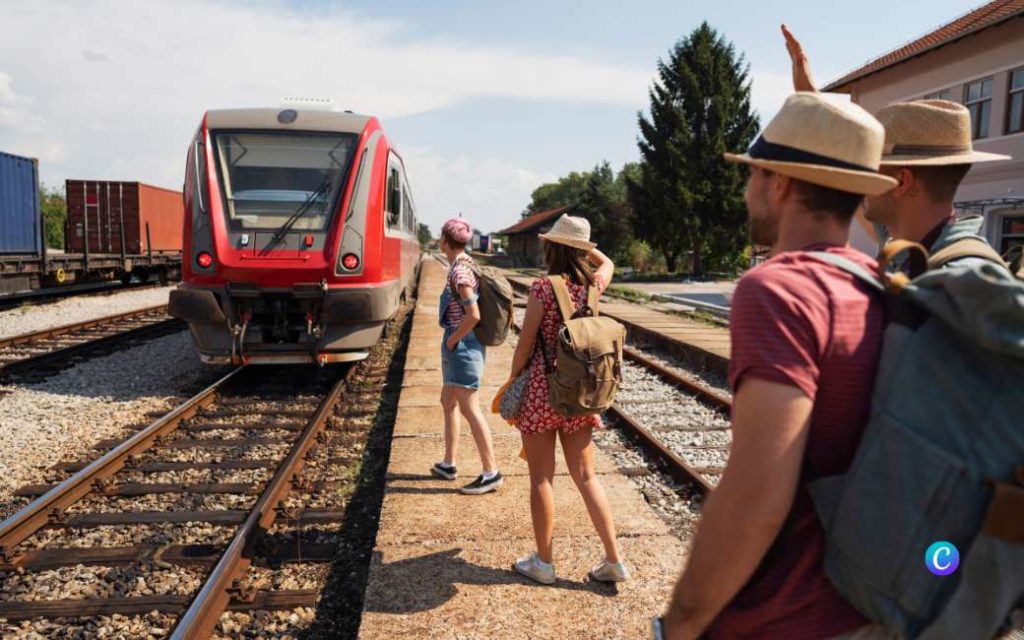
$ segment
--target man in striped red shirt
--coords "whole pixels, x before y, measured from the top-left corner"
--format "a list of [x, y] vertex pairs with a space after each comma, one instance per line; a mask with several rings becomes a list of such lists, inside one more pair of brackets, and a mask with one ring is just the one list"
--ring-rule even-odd
[[875, 261], [847, 244], [850, 222], [864, 194], [879, 195], [896, 184], [878, 172], [885, 134], [879, 122], [855, 104], [833, 104], [814, 92], [792, 95], [746, 154], [726, 157], [751, 166], [746, 196], [753, 242], [772, 246], [773, 257], [742, 277], [734, 294], [730, 328], [732, 343], [730, 382], [734, 391], [732, 416], [733, 440], [729, 461], [720, 482], [706, 504], [688, 562], [664, 619], [656, 622], [665, 638], [785, 638], [789, 640], [873, 636], [876, 630], [831, 587], [823, 568], [823, 531], [806, 488], [809, 479], [844, 472], [853, 459], [867, 418], [884, 325], [881, 299], [845, 271], [811, 254], [822, 251], [875, 271]]

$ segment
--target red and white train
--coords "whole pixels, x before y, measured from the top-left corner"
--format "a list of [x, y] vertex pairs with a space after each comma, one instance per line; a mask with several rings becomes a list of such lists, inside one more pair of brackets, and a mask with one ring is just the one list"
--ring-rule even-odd
[[344, 112], [286, 108], [207, 111], [188, 152], [184, 190], [183, 283], [170, 294], [170, 315], [186, 320], [204, 363], [327, 363], [362, 359], [379, 338], [386, 323], [413, 288], [420, 254], [415, 211], [402, 160], [375, 118]]

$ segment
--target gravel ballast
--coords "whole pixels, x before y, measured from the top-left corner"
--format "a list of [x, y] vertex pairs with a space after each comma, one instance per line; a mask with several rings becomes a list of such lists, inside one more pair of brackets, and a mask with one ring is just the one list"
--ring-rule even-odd
[[91, 446], [100, 440], [126, 436], [125, 426], [149, 424], [148, 412], [168, 410], [182, 400], [182, 395], [215, 378], [219, 370], [200, 363], [188, 332], [179, 332], [105, 357], [93, 359], [60, 373], [40, 383], [0, 385], [0, 504], [7, 502], [13, 490], [23, 484], [46, 481], [45, 468], [59, 461], [75, 459], [92, 459], [98, 454]]
[[47, 304], [20, 307], [0, 312], [0, 338], [4, 338], [94, 319], [167, 303], [170, 291], [176, 287], [169, 286], [149, 289], [131, 290], [103, 295], [70, 297]]

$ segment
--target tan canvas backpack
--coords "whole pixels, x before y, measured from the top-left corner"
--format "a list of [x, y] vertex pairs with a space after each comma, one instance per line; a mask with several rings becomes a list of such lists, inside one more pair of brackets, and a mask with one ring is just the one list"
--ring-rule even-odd
[[541, 349], [544, 357], [549, 388], [549, 401], [556, 412], [565, 417], [576, 417], [600, 413], [611, 406], [622, 381], [622, 368], [623, 350], [626, 332], [625, 327], [611, 318], [598, 316], [598, 292], [596, 287], [589, 287], [586, 305], [574, 312], [574, 305], [564, 280], [559, 276], [548, 276], [564, 323], [559, 332], [555, 348], [556, 360], [552, 367], [541, 335]]

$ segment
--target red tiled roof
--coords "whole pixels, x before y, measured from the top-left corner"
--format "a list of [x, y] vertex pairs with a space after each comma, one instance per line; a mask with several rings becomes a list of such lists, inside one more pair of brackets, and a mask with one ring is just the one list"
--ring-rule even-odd
[[895, 49], [834, 81], [825, 87], [823, 91], [837, 91], [845, 88], [852, 82], [953, 42], [986, 28], [991, 27], [1018, 16], [1024, 16], [1024, 0], [995, 0], [973, 10], [927, 34]]
[[496, 232], [496, 235], [511, 235], [530, 231], [540, 226], [559, 215], [570, 207], [564, 206], [536, 213], [522, 220], [509, 228]]

